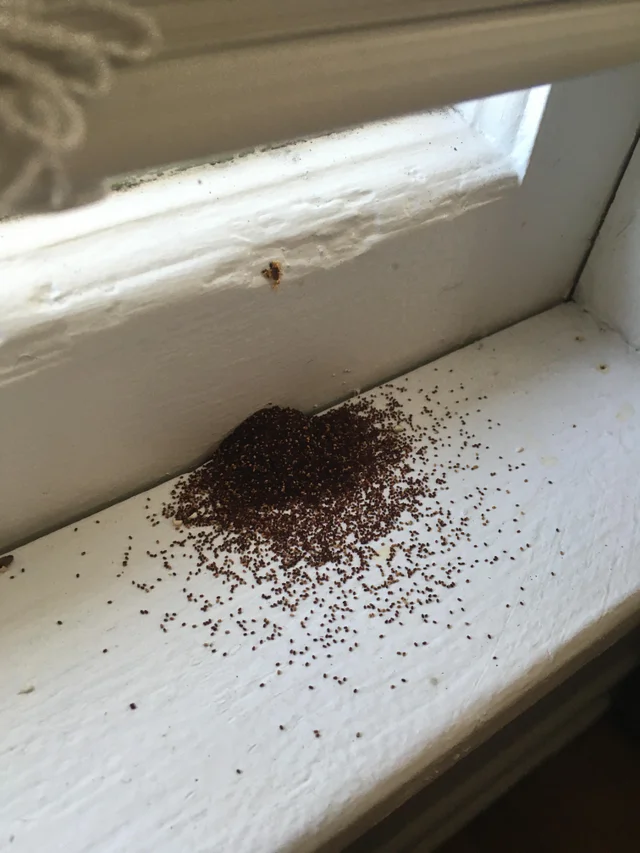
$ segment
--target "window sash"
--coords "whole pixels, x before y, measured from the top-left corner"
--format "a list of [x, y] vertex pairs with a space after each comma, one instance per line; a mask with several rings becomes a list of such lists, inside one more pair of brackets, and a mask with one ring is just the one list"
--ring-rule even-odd
[[[170, 57], [174, 30], [170, 20], [164, 22], [167, 54], [147, 64], [123, 68], [110, 95], [88, 105], [89, 132], [86, 145], [69, 160], [70, 173], [78, 186], [94, 182], [102, 178], [183, 161], [210, 159], [219, 155], [498, 93], [532, 86], [640, 60], [640, 0], [560, 0], [538, 3], [516, 0], [498, 11], [478, 12], [481, 0], [453, 0], [456, 15], [298, 37], [286, 37], [202, 52], [186, 50]], [[180, 31], [185, 7], [220, 9], [220, 3], [203, 0], [161, 4], [147, 0], [150, 8], [174, 10], [176, 27]], [[399, 8], [445, 9], [444, 1], [419, 3], [400, 0]], [[362, 8], [390, 9], [385, 0], [372, 0]], [[222, 5], [248, 9], [255, 0]], [[320, 0], [319, 7], [334, 8], [334, 0]], [[460, 4], [477, 7], [473, 13], [462, 13]], [[267, 11], [280, 4], [266, 2]], [[203, 25], [200, 40], [207, 36]]]
[[[22, 149], [8, 143], [1, 151], [5, 176], [15, 174], [20, 192], [12, 212], [76, 204], [97, 196], [105, 179], [173, 164], [212, 159], [250, 149], [508, 91], [523, 89], [640, 60], [640, 0], [337, 0], [120, 0], [115, 6], [130, 17], [129, 5], [137, 7], [134, 15], [154, 37], [154, 20], [164, 33], [163, 47], [145, 63], [124, 66], [108, 77], [111, 87], [105, 96], [86, 101], [57, 68], [50, 71], [77, 114], [82, 132], [72, 146], [55, 148], [46, 133], [38, 142], [42, 147], [24, 169]], [[73, 29], [90, 34], [108, 56], [114, 22], [100, 5], [61, 0], [51, 7]], [[75, 44], [81, 56], [88, 43], [79, 39]], [[29, 178], [27, 194], [20, 181]], [[37, 181], [29, 177], [37, 166]]]
[[516, 10], [528, 6], [563, 6], [568, 0], [232, 0], [138, 0], [137, 6], [155, 17], [166, 37], [163, 58], [197, 52], [232, 48], [239, 46], [375, 27], [450, 19], [464, 14], [470, 16], [497, 10]]

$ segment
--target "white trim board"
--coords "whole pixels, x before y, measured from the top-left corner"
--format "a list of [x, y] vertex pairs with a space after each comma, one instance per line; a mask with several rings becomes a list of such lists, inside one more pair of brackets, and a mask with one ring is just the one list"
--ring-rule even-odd
[[[143, 268], [153, 273], [192, 256], [196, 274], [203, 264], [210, 275], [213, 261], [222, 256], [230, 263], [244, 253], [247, 272], [241, 281], [255, 285], [261, 282], [259, 266], [266, 254], [295, 238], [302, 247], [314, 237], [324, 248], [323, 257], [305, 261], [305, 269], [330, 266], [361, 253], [370, 242], [441, 217], [453, 218], [464, 210], [489, 202], [517, 184], [529, 158], [516, 158], [515, 145], [495, 143], [500, 120], [478, 122], [451, 108], [369, 125], [276, 148], [233, 157], [225, 162], [168, 170], [167, 175], [130, 176], [117, 184], [119, 191], [87, 208], [5, 222], [0, 233], [0, 259], [15, 259], [10, 291], [19, 291], [30, 281], [30, 265], [53, 264], [62, 248], [76, 274], [67, 289], [82, 292], [77, 279], [94, 280], [85, 271], [88, 238], [92, 245], [104, 233], [142, 242], [138, 257], [144, 258], [145, 239], [154, 239], [154, 252]], [[524, 127], [533, 147], [549, 87], [508, 96], [505, 123]], [[107, 276], [133, 279], [141, 274], [129, 251], [116, 268], [110, 252]], [[349, 245], [332, 250], [331, 236], [355, 221], [363, 223], [358, 230], [351, 229]], [[158, 235], [167, 220], [181, 233], [178, 241], [169, 230], [159, 242]], [[25, 250], [51, 248], [51, 254], [21, 259]], [[289, 275], [300, 275], [292, 261]], [[484, 130], [495, 131], [490, 139]]]
[[[439, 624], [422, 628], [420, 618], [389, 626], [395, 642], [385, 646], [364, 610], [351, 617], [360, 634], [358, 655], [337, 652], [331, 665], [360, 688], [357, 696], [300, 665], [275, 678], [278, 649], [269, 643], [257, 653], [230, 634], [226, 659], [207, 654], [200, 631], [159, 631], [159, 615], [168, 611], [192, 615], [180, 592], [188, 560], [174, 559], [178, 577], [157, 583], [158, 563], [144, 553], [176, 538], [170, 522], [151, 528], [145, 518], [145, 501], [158, 508], [169, 485], [139, 496], [18, 549], [11, 571], [0, 576], [0, 632], [4, 675], [0, 687], [0, 752], [8, 784], [0, 808], [0, 831], [18, 853], [44, 849], [177, 853], [217, 849], [243, 853], [308, 852], [350, 827], [393, 792], [434, 777], [477, 743], [479, 727], [510, 718], [639, 616], [640, 578], [637, 570], [640, 443], [640, 358], [614, 333], [602, 330], [576, 306], [566, 305], [526, 321], [393, 382], [401, 402], [420, 419], [418, 390], [438, 384], [445, 397], [462, 383], [469, 398], [486, 397], [468, 417], [469, 427], [486, 445], [482, 473], [496, 465], [495, 517], [505, 530], [480, 528], [489, 548], [513, 550], [519, 557], [474, 570], [464, 594], [466, 619], [473, 624], [473, 640], [459, 618], [451, 631], [445, 628], [456, 594], [429, 610]], [[451, 498], [460, 510], [475, 474], [468, 473], [451, 482]], [[246, 615], [260, 616], [261, 594], [251, 590], [235, 598]], [[428, 632], [428, 647], [397, 656], [422, 631]], [[151, 594], [142, 593], [130, 580], [157, 584]], [[297, 620], [282, 640], [304, 636]], [[507, 466], [526, 462], [527, 481]], [[519, 536], [509, 525], [517, 502]], [[128, 568], [121, 568], [123, 550], [132, 545]], [[388, 687], [403, 676], [409, 681], [400, 690]]]
[[[84, 241], [116, 227], [127, 231], [127, 239], [143, 241], [149, 225], [159, 228], [166, 219], [181, 217], [179, 244], [185, 257], [202, 253], [205, 235], [193, 231], [195, 212], [209, 211], [209, 224], [230, 221], [221, 232], [226, 245], [241, 236], [255, 244], [256, 236], [247, 237], [232, 217], [235, 204], [245, 218], [264, 215], [265, 199], [278, 241], [321, 239], [330, 216], [333, 231], [346, 226], [357, 216], [376, 219], [377, 229], [354, 239], [335, 261], [326, 250], [315, 268], [325, 268], [364, 251], [370, 243], [438, 218], [449, 218], [502, 196], [524, 179], [550, 91], [548, 85], [459, 104], [453, 107], [360, 126], [338, 133], [326, 134], [273, 148], [246, 152], [209, 163], [193, 163], [114, 179], [111, 195], [81, 209], [5, 220], [0, 227], [0, 262], [64, 243], [84, 250]], [[5, 287], [24, 301], [30, 280], [18, 264]], [[109, 266], [109, 275], [131, 276], [130, 268]], [[51, 260], [40, 254], [33, 262], [39, 266]], [[289, 215], [293, 201], [301, 208], [296, 216]], [[161, 255], [151, 267], [162, 267]], [[327, 201], [335, 204], [326, 211]]]
[[[305, 143], [205, 169], [189, 171], [127, 190], [85, 210], [3, 224], [0, 233], [0, 465], [2, 481], [13, 485], [0, 496], [0, 548], [35, 536], [189, 468], [241, 419], [270, 400], [308, 410], [325, 406], [564, 300], [637, 126], [639, 68], [553, 86], [540, 120], [545, 91], [525, 95], [526, 107], [507, 97], [458, 108], [463, 111], [408, 120]], [[284, 280], [276, 293], [259, 273], [273, 257], [284, 264]], [[526, 178], [519, 183], [520, 167], [527, 162], [520, 135], [535, 142]]]
[[[547, 100], [548, 86], [500, 97], [490, 114], [478, 103], [377, 124], [207, 166], [129, 181], [132, 185], [85, 209], [6, 222], [0, 229], [0, 387], [3, 401], [17, 392], [21, 401], [5, 426], [12, 431], [29, 396], [17, 390], [19, 383], [37, 396], [36, 406], [61, 413], [69, 382], [59, 396], [46, 373], [83, 373], [88, 362], [75, 356], [76, 345], [88, 344], [92, 352], [105, 334], [117, 336], [141, 320], [148, 328], [135, 336], [144, 351], [125, 369], [128, 377], [172, 348], [152, 315], [159, 311], [178, 319], [186, 307], [204, 299], [209, 307], [198, 309], [198, 325], [208, 321], [207, 343], [219, 344], [215, 362], [200, 361], [207, 372], [206, 387], [213, 389], [217, 372], [229, 378], [229, 336], [242, 345], [242, 361], [250, 357], [254, 340], [269, 327], [268, 310], [284, 309], [283, 293], [273, 293], [261, 272], [271, 259], [280, 262], [283, 273], [281, 291], [290, 291], [311, 275], [327, 275], [392, 238], [432, 224], [446, 225], [515, 191], [524, 176]], [[61, 521], [56, 493], [61, 489], [70, 493], [63, 520], [96, 507], [95, 499], [88, 505], [82, 495], [92, 481], [88, 466], [83, 467], [79, 489], [56, 474], [36, 474], [46, 521], [38, 523], [32, 493], [27, 498], [28, 511], [0, 512], [0, 542], [11, 542]], [[113, 463], [98, 487], [98, 504], [144, 487], [192, 463], [205, 449], [192, 447], [178, 463], [154, 452], [153, 472], [130, 482], [131, 467]], [[317, 392], [307, 405], [326, 405], [364, 381], [363, 374], [347, 377], [350, 368], [342, 363], [332, 393]], [[20, 482], [27, 456], [21, 451], [6, 454], [5, 478]], [[112, 415], [122, 412], [123, 389], [118, 381], [96, 386], [88, 375], [95, 392], [113, 394]], [[255, 313], [223, 307], [244, 294], [269, 300]], [[367, 385], [399, 370], [370, 359]], [[101, 430], [117, 457], [133, 437], [111, 441], [106, 420], [100, 416]], [[83, 391], [69, 399], [69, 410], [96, 411]], [[110, 355], [90, 371], [112, 370], [117, 362]], [[143, 416], [143, 395], [124, 392]], [[195, 341], [194, 330], [179, 332], [181, 347]], [[322, 373], [331, 381], [338, 371], [335, 365]], [[47, 436], [39, 450], [48, 454], [52, 439]], [[44, 400], [38, 390], [41, 378], [47, 387]], [[128, 430], [126, 415], [115, 429]], [[171, 393], [164, 401], [183, 406]]]

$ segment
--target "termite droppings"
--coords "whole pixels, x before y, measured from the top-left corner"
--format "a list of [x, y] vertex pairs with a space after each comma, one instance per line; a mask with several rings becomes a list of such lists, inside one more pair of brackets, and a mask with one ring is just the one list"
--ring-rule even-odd
[[[215, 638], [222, 659], [233, 653], [218, 646], [218, 639], [239, 630], [249, 649], [259, 654], [264, 643], [284, 638], [290, 653], [276, 665], [278, 675], [296, 663], [308, 668], [320, 657], [338, 658], [327, 650], [342, 642], [351, 652], [359, 650], [349, 633], [358, 622], [350, 615], [361, 613], [382, 624], [372, 626], [371, 637], [388, 638], [392, 651], [395, 625], [418, 619], [431, 630], [443, 616], [427, 609], [441, 605], [445, 591], [470, 583], [469, 570], [480, 561], [464, 561], [465, 552], [480, 542], [480, 530], [488, 527], [494, 487], [466, 485], [469, 508], [460, 518], [452, 496], [452, 479], [478, 469], [484, 447], [468, 430], [464, 413], [439, 401], [437, 386], [424, 396], [424, 420], [404, 412], [397, 395], [408, 390], [406, 380], [381, 387], [374, 402], [356, 400], [313, 417], [291, 408], [270, 406], [253, 414], [226, 437], [202, 466], [177, 481], [161, 511], [147, 516], [152, 526], [162, 524], [160, 514], [175, 528], [176, 539], [158, 553], [147, 551], [169, 574], [176, 578], [177, 558], [184, 558], [189, 568], [180, 586], [187, 600], [208, 616], [181, 622], [207, 631], [206, 641]], [[232, 604], [237, 589], [256, 590], [257, 609], [248, 616]], [[306, 634], [302, 642], [289, 636], [288, 624], [299, 625]], [[348, 679], [324, 674], [324, 682], [342, 686]], [[160, 628], [166, 633], [177, 615], [166, 614]], [[131, 581], [143, 593], [151, 593], [153, 585]], [[215, 583], [197, 588], [198, 575]], [[428, 646], [425, 639], [413, 646]], [[389, 538], [400, 532], [399, 542]]]

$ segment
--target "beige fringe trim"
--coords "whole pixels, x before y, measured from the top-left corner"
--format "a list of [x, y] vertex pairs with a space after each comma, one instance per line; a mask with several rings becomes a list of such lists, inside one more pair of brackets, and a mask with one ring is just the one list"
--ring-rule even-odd
[[125, 0], [0, 0], [0, 217], [18, 213], [31, 205], [36, 194], [40, 208], [53, 210], [72, 205], [75, 193], [65, 169], [65, 157], [82, 145], [86, 137], [85, 100], [107, 94], [112, 86], [115, 65], [146, 60], [159, 47], [159, 33], [152, 19]]

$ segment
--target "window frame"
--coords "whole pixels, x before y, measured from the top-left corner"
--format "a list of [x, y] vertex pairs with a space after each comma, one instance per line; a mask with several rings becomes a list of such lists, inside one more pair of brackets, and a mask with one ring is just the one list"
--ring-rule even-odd
[[223, 47], [215, 48], [215, 25], [197, 28], [208, 46], [171, 50], [172, 33], [179, 32], [183, 16], [178, 4], [164, 4], [167, 48], [155, 61], [121, 70], [108, 97], [87, 105], [88, 135], [86, 145], [68, 160], [69, 177], [79, 192], [96, 185], [102, 178], [299, 138], [542, 84], [634, 62], [640, 59], [640, 0], [562, 0], [481, 12], [418, 19], [303, 34], [294, 26], [289, 36], [235, 44], [231, 36]]

